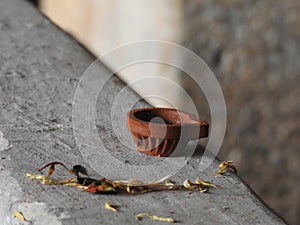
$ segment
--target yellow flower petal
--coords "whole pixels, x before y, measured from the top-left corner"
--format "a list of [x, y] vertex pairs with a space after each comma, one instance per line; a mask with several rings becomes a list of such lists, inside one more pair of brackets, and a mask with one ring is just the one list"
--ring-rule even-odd
[[174, 219], [166, 217], [158, 217], [158, 216], [147, 213], [141, 213], [137, 215], [136, 214], [135, 219], [140, 220], [144, 217], [147, 217], [153, 220], [155, 220], [165, 222], [173, 223], [175, 222]]
[[238, 169], [233, 165], [233, 161], [225, 161], [219, 164], [219, 166], [220, 170], [215, 173], [218, 174], [222, 174], [228, 167], [232, 172], [237, 173], [238, 171]]
[[13, 213], [13, 217], [19, 219], [21, 221], [29, 222], [30, 221], [26, 219], [22, 212], [18, 211], [16, 211]]
[[105, 206], [105, 208], [113, 211], [116, 212], [117, 210], [116, 206], [112, 206], [110, 203], [110, 201], [106, 201]]
[[175, 184], [176, 183], [169, 181], [171, 180], [166, 180], [165, 183], [166, 186], [174, 186]]
[[187, 179], [183, 182], [183, 186], [188, 189], [192, 189], [191, 185], [191, 181]]

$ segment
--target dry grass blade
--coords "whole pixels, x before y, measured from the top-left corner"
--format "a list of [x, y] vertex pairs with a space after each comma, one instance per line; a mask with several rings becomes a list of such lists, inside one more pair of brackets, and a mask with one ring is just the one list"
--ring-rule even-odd
[[41, 180], [42, 182], [42, 184], [49, 185], [55, 185], [72, 186], [76, 186], [74, 185], [78, 183], [77, 179], [58, 180], [51, 179], [50, 180], [48, 176], [42, 175], [34, 175], [27, 173], [26, 176], [31, 179], [34, 180]]

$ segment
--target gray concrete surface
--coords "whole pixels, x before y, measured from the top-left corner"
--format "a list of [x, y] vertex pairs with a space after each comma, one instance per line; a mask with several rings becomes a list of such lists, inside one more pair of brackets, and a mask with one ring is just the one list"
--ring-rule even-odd
[[[30, 180], [25, 177], [25, 173], [37, 173], [37, 168], [44, 164], [53, 160], [59, 160], [64, 162], [68, 165], [81, 164], [90, 169], [93, 176], [101, 176], [91, 169], [82, 157], [74, 140], [72, 129], [72, 101], [77, 83], [84, 71], [94, 59], [82, 47], [40, 15], [29, 3], [19, 0], [1, 0], [0, 6], [0, 130], [3, 134], [0, 143], [1, 147], [0, 156], [0, 224], [30, 224], [26, 222], [20, 222], [12, 216], [14, 211], [19, 210], [34, 224], [161, 224], [151, 220], [136, 221], [133, 216], [144, 211], [161, 216], [169, 216], [183, 224], [283, 224], [284, 222], [268, 209], [238, 177], [232, 174], [225, 176], [213, 176], [218, 166], [218, 159], [204, 172], [198, 172], [198, 158], [202, 150], [199, 145], [198, 152], [180, 172], [171, 179], [182, 182], [187, 177], [193, 180], [198, 177], [224, 186], [224, 188], [211, 190], [210, 193], [169, 192], [153, 193], [132, 196], [126, 195], [93, 195], [70, 187], [46, 186]], [[127, 160], [122, 147], [111, 128], [110, 119], [110, 109], [117, 93], [125, 86], [117, 77], [113, 77], [107, 84], [98, 100], [97, 109], [102, 116], [96, 118], [99, 133], [108, 149], [112, 149], [112, 154], [122, 160]], [[115, 213], [104, 208], [106, 199], [120, 206], [120, 212]], [[123, 102], [124, 106], [120, 106], [120, 110], [116, 112], [122, 118], [123, 113], [122, 108], [127, 108], [127, 102]], [[140, 160], [133, 154], [131, 163], [135, 163]], [[126, 122], [120, 119], [118, 126], [124, 127]], [[127, 90], [130, 94], [139, 98], [133, 91]], [[147, 106], [142, 101], [139, 106]], [[101, 65], [103, 72], [108, 70]]]

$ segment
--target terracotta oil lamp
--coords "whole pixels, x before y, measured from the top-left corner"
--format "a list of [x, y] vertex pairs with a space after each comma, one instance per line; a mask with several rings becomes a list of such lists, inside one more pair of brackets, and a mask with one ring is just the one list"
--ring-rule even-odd
[[208, 136], [208, 130], [209, 126], [208, 123], [189, 113], [169, 108], [142, 108], [138, 109], [134, 109], [128, 112], [127, 117], [127, 127], [130, 131], [138, 151], [153, 156], [168, 157], [177, 147], [184, 148], [187, 143], [191, 140], [203, 138]]

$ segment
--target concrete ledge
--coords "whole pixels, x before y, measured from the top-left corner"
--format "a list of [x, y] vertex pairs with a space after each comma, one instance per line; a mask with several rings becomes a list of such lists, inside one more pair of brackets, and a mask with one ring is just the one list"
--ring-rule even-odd
[[[0, 131], [4, 133], [1, 140], [0, 165], [0, 216], [1, 224], [20, 224], [21, 222], [12, 217], [14, 210], [20, 210], [34, 224], [129, 224], [137, 223], [150, 224], [158, 224], [154, 221], [148, 220], [136, 222], [133, 216], [143, 211], [162, 216], [171, 216], [182, 224], [285, 224], [282, 220], [265, 206], [239, 178], [231, 173], [226, 176], [212, 176], [218, 166], [218, 159], [207, 169], [201, 173], [197, 170], [199, 156], [203, 150], [199, 145], [198, 152], [180, 172], [171, 179], [182, 182], [187, 177], [191, 179], [200, 178], [224, 186], [224, 189], [216, 189], [207, 194], [182, 192], [152, 193], [132, 196], [126, 195], [95, 195], [83, 192], [72, 188], [55, 186], [45, 186], [27, 179], [25, 173], [36, 173], [39, 166], [54, 160], [60, 160], [70, 166], [80, 164], [87, 166], [94, 177], [101, 176], [91, 169], [82, 157], [77, 147], [73, 136], [71, 115], [73, 98], [76, 86], [83, 72], [94, 59], [77, 43], [50, 23], [26, 2], [19, 0], [2, 0], [0, 4], [0, 50]], [[98, 132], [109, 149], [115, 149], [120, 160], [125, 160], [121, 145], [115, 136], [110, 123], [110, 110], [117, 93], [125, 86], [118, 78], [113, 77], [107, 84], [99, 100], [98, 109], [102, 116], [96, 120], [98, 127]], [[119, 214], [109, 211], [103, 207], [106, 200], [121, 206]], [[121, 119], [124, 114], [122, 108], [128, 107], [124, 101], [116, 113]], [[129, 89], [125, 91], [138, 100], [139, 96]], [[125, 126], [124, 121], [120, 120], [117, 126], [121, 128]], [[103, 65], [99, 64], [105, 74], [108, 70]], [[133, 157], [133, 164], [140, 159]], [[147, 106], [142, 101], [139, 106]]]

